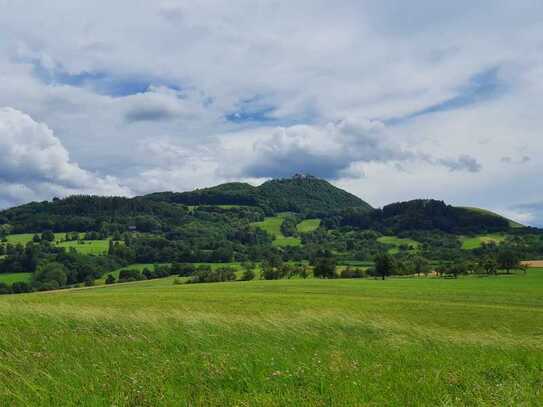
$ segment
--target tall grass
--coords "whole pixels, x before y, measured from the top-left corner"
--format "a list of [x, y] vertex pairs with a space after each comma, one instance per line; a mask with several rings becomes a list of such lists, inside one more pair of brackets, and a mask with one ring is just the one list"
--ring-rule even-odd
[[191, 285], [173, 285], [172, 278], [114, 286], [0, 297], [0, 405], [18, 406], [39, 405], [127, 406], [300, 405], [403, 405], [540, 405], [542, 401], [543, 343], [543, 270], [533, 270], [526, 276], [467, 278], [455, 280], [424, 279], [358, 280], [290, 280]]

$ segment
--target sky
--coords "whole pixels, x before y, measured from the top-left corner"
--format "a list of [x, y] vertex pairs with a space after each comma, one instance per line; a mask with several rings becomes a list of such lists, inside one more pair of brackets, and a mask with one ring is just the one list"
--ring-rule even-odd
[[244, 181], [257, 185], [271, 178], [287, 177], [299, 172], [321, 177], [379, 207], [392, 202], [420, 198], [436, 198], [455, 205], [487, 208], [529, 225], [543, 226], [543, 38], [543, 3], [539, 0], [494, 0], [439, 2], [432, 0], [339, 0], [335, 1], [307, 0], [164, 1], [130, 0], [79, 2], [67, 0], [0, 0], [0, 208], [75, 194], [125, 195], [130, 196], [165, 190], [182, 191], [233, 181]]

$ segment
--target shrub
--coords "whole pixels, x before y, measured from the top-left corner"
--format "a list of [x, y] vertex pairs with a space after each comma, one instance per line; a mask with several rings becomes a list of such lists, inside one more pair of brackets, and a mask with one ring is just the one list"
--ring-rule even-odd
[[116, 281], [115, 277], [111, 274], [109, 274], [106, 278], [105, 283], [108, 284], [112, 284], [116, 283]]

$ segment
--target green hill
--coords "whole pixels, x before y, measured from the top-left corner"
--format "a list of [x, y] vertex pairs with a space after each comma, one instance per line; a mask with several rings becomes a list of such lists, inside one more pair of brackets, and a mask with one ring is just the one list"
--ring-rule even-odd
[[327, 181], [307, 175], [297, 175], [291, 178], [271, 180], [256, 187], [246, 183], [228, 183], [208, 188], [198, 189], [194, 191], [177, 193], [171, 192], [155, 193], [143, 197], [151, 200], [190, 205], [240, 205], [261, 207], [270, 214], [280, 212], [315, 213], [322, 213], [350, 208], [359, 208], [365, 211], [369, 211], [373, 208], [367, 203], [354, 195], [334, 186]]

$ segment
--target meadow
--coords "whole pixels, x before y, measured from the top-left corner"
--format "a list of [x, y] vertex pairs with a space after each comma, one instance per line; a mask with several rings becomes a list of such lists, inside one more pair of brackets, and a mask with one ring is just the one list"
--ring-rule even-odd
[[0, 405], [19, 406], [105, 405], [128, 406], [301, 406], [418, 405], [437, 406], [468, 405], [542, 405], [543, 397], [543, 269], [531, 269], [526, 276], [465, 277], [454, 280], [431, 278], [396, 278], [385, 280], [284, 280], [185, 285], [174, 285], [172, 278], [117, 285], [0, 297]]
[[272, 235], [275, 236], [275, 240], [273, 241], [273, 245], [278, 247], [291, 246], [297, 246], [301, 245], [301, 239], [297, 237], [288, 236], [288, 237], [283, 234], [281, 230], [281, 226], [284, 221], [284, 217], [280, 215], [273, 217], [267, 217], [261, 222], [256, 222], [251, 225], [258, 227]]
[[485, 243], [494, 243], [499, 244], [506, 240], [506, 236], [502, 234], [483, 234], [485, 235], [472, 236], [468, 237], [466, 236], [459, 238], [462, 245], [462, 249], [467, 250], [472, 250], [481, 247]]
[[[66, 233], [55, 233], [55, 240], [53, 244], [59, 247], [63, 247], [67, 250], [74, 249], [79, 253], [91, 255], [102, 255], [107, 254], [109, 246], [109, 239], [97, 240], [65, 241]], [[16, 234], [8, 235], [6, 239], [8, 243], [16, 245], [17, 244], [25, 245], [29, 242], [31, 242], [35, 234], [31, 233], [27, 233], [23, 234]]]
[[412, 239], [405, 238], [401, 238], [394, 236], [383, 236], [379, 238], [378, 237], [377, 241], [384, 244], [391, 246], [392, 247], [388, 250], [389, 254], [395, 254], [399, 253], [401, 246], [409, 247], [409, 250], [416, 250], [420, 247], [420, 243]]

